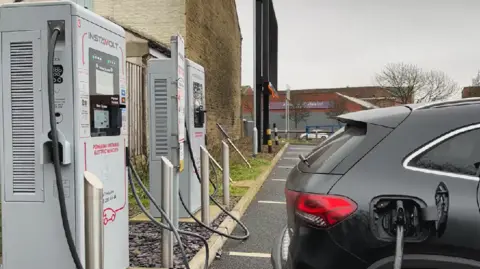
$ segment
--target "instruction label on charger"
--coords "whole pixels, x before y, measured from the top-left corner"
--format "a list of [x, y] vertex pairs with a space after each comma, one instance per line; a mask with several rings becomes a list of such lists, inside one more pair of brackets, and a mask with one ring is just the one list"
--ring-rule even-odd
[[89, 96], [81, 96], [80, 101], [80, 120], [79, 118], [80, 126], [80, 137], [82, 138], [86, 138], [90, 137], [90, 123], [89, 102]]

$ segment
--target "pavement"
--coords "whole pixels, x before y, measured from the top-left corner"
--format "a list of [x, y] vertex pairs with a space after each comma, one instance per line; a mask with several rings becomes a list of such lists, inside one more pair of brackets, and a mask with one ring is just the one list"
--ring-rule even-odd
[[[275, 238], [280, 234], [286, 222], [285, 198], [284, 194], [285, 180], [291, 169], [299, 162], [298, 155], [301, 154], [307, 155], [313, 148], [311, 145], [289, 145], [286, 150], [244, 214], [241, 220], [248, 228], [250, 232], [250, 238], [244, 242], [228, 239], [222, 250], [222, 255], [211, 264], [210, 268], [215, 269], [271, 269], [270, 254]], [[243, 231], [238, 226], [232, 234], [243, 234]]]

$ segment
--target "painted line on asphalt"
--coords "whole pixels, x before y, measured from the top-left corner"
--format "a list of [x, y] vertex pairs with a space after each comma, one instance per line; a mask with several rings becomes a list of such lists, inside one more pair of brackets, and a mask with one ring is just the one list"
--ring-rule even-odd
[[270, 179], [273, 181], [286, 182], [286, 179]]
[[310, 151], [314, 149], [313, 147], [311, 148], [288, 148], [287, 151]]
[[311, 152], [312, 151], [298, 151], [294, 152], [287, 152], [284, 154], [292, 155], [294, 154], [298, 156], [298, 154], [307, 154]]
[[267, 253], [258, 253], [240, 252], [228, 252], [228, 255], [233, 256], [247, 257], [262, 258], [271, 258], [271, 254]]
[[283, 160], [297, 160], [298, 162], [299, 158], [297, 157], [284, 157]]
[[258, 201], [258, 203], [267, 204], [286, 204], [286, 202], [280, 201]]
[[291, 169], [295, 167], [293, 166], [278, 166], [278, 168], [289, 169]]

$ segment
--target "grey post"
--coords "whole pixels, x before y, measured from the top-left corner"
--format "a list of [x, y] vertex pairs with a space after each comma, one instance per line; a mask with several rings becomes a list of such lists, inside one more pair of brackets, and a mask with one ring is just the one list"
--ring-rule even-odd
[[230, 183], [229, 178], [230, 180], [229, 163], [229, 148], [228, 144], [224, 141], [222, 141], [222, 163], [223, 171], [222, 175], [223, 183], [223, 201], [226, 208], [229, 208], [230, 204], [230, 191], [229, 186], [230, 188]]
[[[162, 199], [161, 208], [171, 220], [173, 213], [172, 190], [173, 184], [174, 168], [171, 162], [165, 157], [161, 157], [161, 161], [162, 173], [161, 177], [162, 187]], [[162, 228], [162, 234], [161, 238], [162, 242], [162, 252], [161, 263], [162, 267], [167, 268], [173, 268], [174, 265], [173, 260], [173, 254], [174, 256], [173, 247], [174, 243], [173, 239], [173, 235], [171, 231]], [[168, 222], [163, 217], [162, 221], [164, 225], [169, 226]]]
[[255, 157], [257, 155], [258, 151], [258, 131], [255, 125], [253, 127], [253, 156]]
[[208, 152], [204, 146], [200, 146], [200, 150], [201, 152], [200, 156], [201, 174], [201, 219], [203, 223], [208, 226], [210, 225], [209, 199], [209, 184], [210, 186], [209, 177], [209, 156]]
[[252, 33], [253, 37], [253, 69], [252, 67], [253, 73], [253, 80], [252, 87], [253, 101], [252, 116], [253, 126], [252, 135], [253, 141], [252, 145], [253, 147], [252, 151], [254, 158], [257, 154], [258, 150], [258, 135], [256, 125], [256, 110], [257, 102], [261, 102], [261, 100], [257, 100], [256, 89], [257, 87], [256, 82], [257, 84], [256, 61], [256, 42], [262, 42], [257, 40], [256, 39], [256, 30], [257, 32], [256, 25], [258, 23], [262, 23], [256, 21], [256, 1], [258, 0], [253, 0], [253, 29]]
[[103, 201], [103, 184], [99, 178], [93, 174], [85, 170], [84, 175], [84, 186], [85, 220], [85, 269], [104, 269], [104, 248]]

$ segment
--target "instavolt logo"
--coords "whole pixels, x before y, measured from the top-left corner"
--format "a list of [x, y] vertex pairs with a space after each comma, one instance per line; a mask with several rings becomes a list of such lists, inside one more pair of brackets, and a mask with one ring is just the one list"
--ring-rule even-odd
[[118, 49], [118, 43], [112, 41], [100, 35], [89, 32], [88, 34], [88, 38], [103, 45], [108, 46], [115, 49]]

